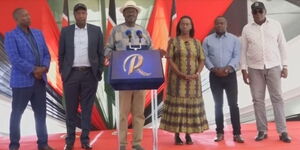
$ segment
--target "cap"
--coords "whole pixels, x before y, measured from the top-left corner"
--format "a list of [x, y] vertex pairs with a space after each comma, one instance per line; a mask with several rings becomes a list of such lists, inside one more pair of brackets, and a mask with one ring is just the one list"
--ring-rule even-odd
[[85, 4], [81, 3], [77, 3], [74, 7], [73, 12], [75, 12], [80, 9], [85, 10], [87, 10], [87, 8]]
[[252, 11], [258, 9], [265, 9], [265, 7], [263, 3], [258, 1], [256, 2], [254, 2], [251, 6]]

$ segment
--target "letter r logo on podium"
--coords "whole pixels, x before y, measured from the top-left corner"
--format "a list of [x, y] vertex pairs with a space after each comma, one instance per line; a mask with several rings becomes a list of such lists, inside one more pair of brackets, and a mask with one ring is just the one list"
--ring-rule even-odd
[[[144, 57], [142, 55], [138, 54], [134, 54], [127, 56], [123, 63], [123, 71], [128, 73], [128, 75], [130, 75], [135, 71], [137, 71], [140, 75], [145, 76], [149, 76], [152, 74], [150, 73], [144, 72], [141, 68], [144, 62]], [[128, 66], [128, 69], [125, 68]]]

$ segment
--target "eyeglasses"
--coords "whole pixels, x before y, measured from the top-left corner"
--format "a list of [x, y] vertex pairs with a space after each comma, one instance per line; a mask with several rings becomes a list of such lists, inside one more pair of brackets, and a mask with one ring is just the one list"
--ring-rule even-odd
[[255, 9], [257, 10], [253, 10], [252, 13], [254, 15], [259, 14], [257, 13], [263, 14], [264, 10], [263, 12], [263, 9]]

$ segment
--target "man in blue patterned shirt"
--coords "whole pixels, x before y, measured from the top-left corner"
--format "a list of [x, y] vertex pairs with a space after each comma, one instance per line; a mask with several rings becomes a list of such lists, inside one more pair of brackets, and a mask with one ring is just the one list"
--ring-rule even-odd
[[47, 80], [46, 76], [50, 63], [50, 56], [42, 33], [38, 30], [30, 28], [31, 20], [28, 11], [22, 8], [18, 8], [13, 12], [13, 16], [17, 24], [17, 28], [7, 33], [5, 39], [5, 48], [12, 66], [10, 85], [12, 89], [13, 96], [12, 105], [12, 110], [10, 118], [10, 139], [9, 150], [18, 150], [20, 146], [19, 142], [20, 138], [20, 123], [21, 117], [29, 101], [30, 101], [34, 113], [38, 140], [38, 150], [53, 150], [48, 144], [48, 138], [46, 126], [46, 86]]
[[227, 25], [227, 21], [224, 17], [220, 16], [215, 19], [215, 32], [204, 39], [203, 45], [204, 51], [206, 56], [205, 65], [210, 72], [210, 85], [212, 93], [215, 103], [215, 115], [216, 129], [217, 135], [214, 142], [218, 142], [224, 140], [223, 107], [223, 92], [225, 89], [230, 110], [231, 121], [233, 129], [233, 141], [240, 143], [244, 143], [243, 138], [239, 135], [241, 134], [240, 119], [239, 110], [237, 102], [238, 98], [237, 99], [238, 90], [236, 72], [238, 69], [240, 58], [240, 42], [237, 37], [230, 33], [226, 32]]

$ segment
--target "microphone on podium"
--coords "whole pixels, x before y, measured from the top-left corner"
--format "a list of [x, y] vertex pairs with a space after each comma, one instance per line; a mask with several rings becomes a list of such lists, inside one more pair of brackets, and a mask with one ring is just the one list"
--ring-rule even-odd
[[136, 36], [137, 35], [139, 39], [139, 43], [141, 44], [141, 39], [143, 38], [143, 34], [141, 30], [137, 30], [136, 32]]
[[131, 44], [132, 33], [131, 30], [128, 29], [128, 31], [127, 29], [125, 33], [129, 39], [129, 44]]

